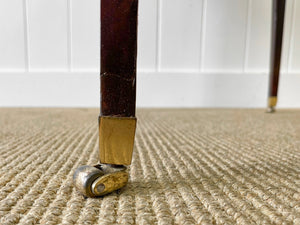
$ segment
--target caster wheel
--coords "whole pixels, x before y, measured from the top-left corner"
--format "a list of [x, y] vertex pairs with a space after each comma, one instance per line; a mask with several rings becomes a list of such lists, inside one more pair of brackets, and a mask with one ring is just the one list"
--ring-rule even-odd
[[87, 197], [93, 197], [102, 196], [106, 194], [110, 193], [123, 187], [127, 184], [128, 180], [128, 174], [125, 166], [120, 166], [104, 164], [100, 164], [95, 166], [82, 166], [78, 168], [75, 172], [73, 176], [73, 181], [75, 186], [77, 190]]
[[269, 107], [268, 107], [266, 112], [269, 113], [274, 113], [275, 111], [275, 107], [271, 107], [273, 106]]

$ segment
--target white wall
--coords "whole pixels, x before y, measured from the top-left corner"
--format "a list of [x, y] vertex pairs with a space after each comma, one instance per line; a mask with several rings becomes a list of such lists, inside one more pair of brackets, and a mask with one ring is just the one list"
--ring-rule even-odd
[[[266, 106], [270, 41], [271, 17], [271, 0], [140, 0], [139, 10], [138, 77], [138, 88], [137, 105], [144, 107], [262, 107]], [[0, 0], [0, 106], [99, 106], [100, 16], [100, 0]], [[300, 107], [300, 65], [300, 0], [287, 0], [282, 61], [282, 72], [279, 90], [279, 107]]]

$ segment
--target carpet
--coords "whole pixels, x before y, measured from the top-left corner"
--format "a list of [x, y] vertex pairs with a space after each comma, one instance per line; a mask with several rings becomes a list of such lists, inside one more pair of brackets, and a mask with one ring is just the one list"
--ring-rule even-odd
[[132, 164], [129, 169], [130, 179], [126, 187], [107, 196], [93, 199], [84, 197], [73, 188], [72, 175], [79, 165], [92, 165], [98, 162], [98, 142], [97, 109], [33, 109], [1, 108], [0, 116], [0, 224], [161, 224], [246, 224], [300, 224], [300, 110], [279, 110], [274, 114], [266, 114], [263, 109], [141, 109], [137, 111], [138, 124]]

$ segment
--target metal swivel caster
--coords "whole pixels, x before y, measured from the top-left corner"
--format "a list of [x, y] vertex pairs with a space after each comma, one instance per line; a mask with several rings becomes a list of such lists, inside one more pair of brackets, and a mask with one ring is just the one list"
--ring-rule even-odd
[[75, 172], [73, 176], [73, 181], [75, 186], [77, 190], [87, 197], [96, 197], [105, 195], [119, 189], [123, 187], [127, 184], [128, 180], [128, 176], [127, 167], [120, 165], [101, 164], [94, 166], [82, 166], [78, 168]]
[[274, 113], [276, 111], [275, 108], [276, 107], [271, 106], [269, 107], [268, 107], [266, 112], [269, 113]]

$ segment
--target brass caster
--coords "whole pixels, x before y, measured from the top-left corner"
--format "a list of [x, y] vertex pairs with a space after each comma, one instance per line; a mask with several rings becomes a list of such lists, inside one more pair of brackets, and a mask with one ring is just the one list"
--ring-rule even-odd
[[269, 113], [273, 113], [275, 112], [275, 108], [277, 104], [277, 98], [276, 96], [272, 96], [268, 98], [268, 107], [266, 112]]
[[274, 113], [276, 111], [275, 108], [276, 107], [271, 106], [269, 107], [268, 107], [266, 112], [269, 113]]
[[77, 169], [73, 176], [74, 187], [75, 186], [77, 190], [87, 197], [96, 197], [105, 195], [119, 189], [123, 187], [127, 184], [128, 180], [128, 176], [127, 167], [120, 165], [101, 164], [94, 166], [82, 166]]

